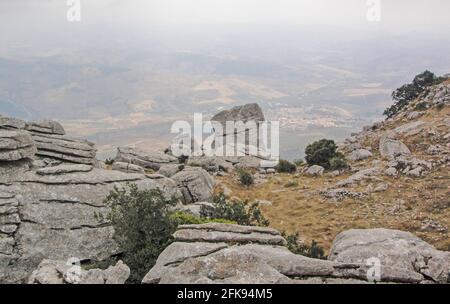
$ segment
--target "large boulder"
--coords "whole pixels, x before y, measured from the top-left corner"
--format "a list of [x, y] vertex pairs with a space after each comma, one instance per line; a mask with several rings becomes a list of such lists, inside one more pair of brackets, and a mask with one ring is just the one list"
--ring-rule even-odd
[[[398, 245], [395, 241], [377, 246], [377, 239], [368, 238], [360, 243], [349, 242], [340, 246], [341, 239], [338, 235], [330, 260], [314, 259], [292, 253], [284, 246], [285, 242], [279, 232], [273, 229], [224, 224], [211, 224], [180, 226], [178, 231], [174, 234], [175, 242], [170, 245], [161, 253], [154, 266], [143, 279], [143, 283], [195, 284], [202, 283], [229, 283], [233, 284], [244, 283], [264, 283], [268, 284], [279, 283], [306, 283], [323, 284], [327, 283], [340, 284], [367, 283], [374, 279], [379, 279], [384, 282], [413, 283], [424, 283], [443, 282], [448, 278], [447, 261], [447, 254], [430, 249], [431, 256], [437, 259], [430, 262], [424, 258], [417, 260], [417, 270], [410, 264], [402, 268], [395, 263], [381, 264], [381, 274], [379, 278], [369, 276], [373, 265], [368, 263], [372, 257], [383, 257], [383, 253], [387, 250], [394, 253], [399, 249], [405, 251], [398, 254], [405, 257], [414, 252], [414, 243], [409, 246]], [[424, 246], [432, 247], [416, 238], [416, 245], [420, 241]], [[374, 233], [369, 230], [367, 234]]]
[[393, 159], [398, 156], [404, 156], [409, 155], [412, 153], [411, 152], [407, 146], [401, 141], [393, 138], [392, 134], [387, 134], [380, 139], [379, 147], [379, 151], [382, 157], [388, 158], [389, 159]]
[[104, 270], [100, 269], [83, 270], [81, 266], [74, 263], [69, 259], [68, 261], [50, 260], [45, 259], [39, 264], [36, 270], [33, 271], [28, 279], [28, 284], [124, 284], [130, 275], [130, 268], [121, 261], [117, 262], [116, 266], [111, 266]]
[[305, 172], [306, 175], [313, 176], [322, 176], [324, 172], [325, 169], [321, 166], [317, 165], [313, 165], [313, 166], [308, 167]]
[[186, 167], [185, 169], [177, 173], [171, 177], [177, 184], [184, 198], [184, 202], [188, 204], [205, 201], [211, 201], [213, 194], [213, 189], [215, 182], [212, 176], [205, 170], [201, 168], [197, 167]]
[[369, 259], [374, 258], [379, 259], [382, 267], [381, 274], [383, 277], [383, 269], [388, 268], [402, 272], [411, 278], [421, 277], [437, 283], [448, 283], [450, 279], [450, 252], [437, 251], [434, 247], [408, 232], [385, 229], [369, 229], [365, 230], [357, 229], [353, 229], [341, 233], [335, 239], [332, 246], [329, 257], [330, 260], [342, 263], [363, 263]]
[[42, 121], [32, 122], [27, 124], [25, 128], [26, 129], [34, 132], [48, 134], [65, 135], [66, 133], [64, 129], [60, 123], [55, 121], [49, 120], [40, 120]]
[[34, 143], [32, 138], [28, 132], [19, 130], [0, 130], [0, 161], [17, 161], [22, 159], [31, 158], [35, 155], [36, 151], [36, 147]]
[[173, 163], [178, 163], [178, 159], [171, 155], [158, 151], [147, 151], [140, 149], [136, 148], [124, 147], [119, 147], [117, 151], [117, 155], [115, 159], [116, 162], [121, 162], [128, 163], [142, 167], [148, 169], [159, 170], [162, 165]]
[[363, 160], [369, 158], [373, 156], [371, 152], [365, 149], [355, 149], [348, 157], [348, 159], [352, 161], [358, 161]]
[[244, 122], [252, 121], [261, 122], [265, 120], [264, 115], [261, 108], [255, 103], [251, 103], [253, 104], [248, 104], [240, 106], [236, 106], [229, 110], [224, 110], [220, 112], [212, 117], [211, 121], [215, 121], [219, 122], [223, 124], [229, 121], [240, 121]]
[[168, 198], [173, 196], [181, 200], [182, 196], [174, 181], [159, 175], [128, 174], [117, 171], [112, 171], [75, 165], [62, 165], [58, 166], [38, 169], [39, 173], [26, 167], [21, 171], [20, 167], [15, 170], [22, 173], [8, 175], [8, 179], [2, 180], [0, 187], [0, 237], [0, 282], [22, 282], [43, 259], [64, 260], [74, 257], [80, 260], [102, 260], [121, 252], [113, 238], [113, 228], [108, 224], [106, 216], [109, 210], [104, 201], [105, 197], [116, 187], [123, 187], [128, 183], [136, 183], [140, 189], [161, 189]]

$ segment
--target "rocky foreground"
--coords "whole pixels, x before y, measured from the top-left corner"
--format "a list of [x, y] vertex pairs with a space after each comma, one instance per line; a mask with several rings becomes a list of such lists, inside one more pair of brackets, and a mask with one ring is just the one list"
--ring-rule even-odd
[[[266, 184], [275, 173], [275, 168], [261, 164], [265, 158], [260, 154], [235, 157], [208, 157], [197, 155], [182, 163], [168, 151], [164, 152], [151, 152], [120, 146], [113, 165], [108, 165], [96, 159], [95, 145], [89, 141], [68, 137], [60, 123], [52, 121], [27, 122], [17, 119], [0, 116], [0, 283], [124, 283], [129, 275], [129, 268], [121, 262], [104, 270], [92, 269], [74, 273], [73, 265], [67, 262], [74, 259], [79, 262], [101, 261], [122, 252], [113, 239], [114, 230], [101, 214], [107, 215], [108, 209], [103, 200], [114, 187], [122, 187], [130, 182], [135, 183], [142, 189], [159, 189], [168, 197], [176, 197], [179, 209], [198, 214], [201, 205], [210, 203], [218, 180], [233, 178], [233, 171], [238, 168], [255, 169], [258, 184]], [[291, 253], [285, 246], [287, 242], [276, 229], [221, 224], [181, 225], [174, 236], [175, 242], [167, 247], [144, 279], [142, 283], [345, 283], [368, 282], [374, 279], [370, 276], [373, 258], [378, 259], [381, 267], [379, 280], [383, 282], [408, 283], [449, 283], [450, 253], [436, 249], [431, 245], [410, 233], [386, 229], [361, 229], [344, 231], [335, 237], [327, 260], [313, 259]], [[369, 127], [347, 140], [340, 148], [351, 163], [351, 174], [343, 172], [326, 173], [333, 181], [313, 194], [338, 203], [349, 198], [362, 203], [374, 193], [387, 193], [396, 180], [426, 177], [446, 169], [449, 161], [449, 82], [433, 89], [425, 98], [428, 109], [419, 111], [409, 108], [393, 119]], [[216, 119], [263, 120], [263, 114], [257, 105], [252, 104], [219, 113]], [[303, 168], [300, 175], [320, 179], [324, 172], [324, 167], [312, 166]], [[432, 113], [439, 104], [443, 104], [440, 114]], [[395, 179], [386, 183], [385, 178]]]
[[[314, 259], [292, 253], [285, 247], [286, 241], [277, 230], [269, 228], [252, 227], [224, 224], [205, 224], [201, 225], [182, 225], [174, 235], [175, 241], [163, 251], [155, 265], [145, 277], [142, 283], [183, 284], [237, 283], [268, 284], [290, 283], [299, 284], [315, 284], [320, 283], [343, 284], [364, 283], [377, 281], [399, 283], [448, 283], [450, 279], [450, 253], [437, 250], [427, 243], [407, 232], [385, 229], [351, 230], [340, 233], [334, 241], [328, 260]], [[380, 264], [379, 277], [374, 276], [370, 271], [374, 257]]]

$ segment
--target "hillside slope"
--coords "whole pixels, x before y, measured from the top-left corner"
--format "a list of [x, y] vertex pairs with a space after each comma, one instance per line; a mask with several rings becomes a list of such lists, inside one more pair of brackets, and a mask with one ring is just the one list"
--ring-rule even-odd
[[261, 208], [273, 227], [288, 232], [298, 232], [301, 239], [305, 242], [316, 241], [328, 251], [335, 236], [342, 231], [353, 228], [388, 228], [409, 231], [443, 250], [450, 250], [450, 239], [448, 230], [450, 226], [450, 179], [449, 167], [450, 153], [450, 80], [431, 88], [394, 117], [366, 128], [338, 145], [351, 166], [350, 170], [343, 172], [328, 172], [321, 176], [308, 176], [305, 172], [305, 168], [299, 168], [296, 174], [278, 174], [274, 175], [256, 174], [257, 184], [250, 188], [241, 187], [235, 175], [220, 177], [220, 188], [226, 188], [231, 197], [261, 202]]

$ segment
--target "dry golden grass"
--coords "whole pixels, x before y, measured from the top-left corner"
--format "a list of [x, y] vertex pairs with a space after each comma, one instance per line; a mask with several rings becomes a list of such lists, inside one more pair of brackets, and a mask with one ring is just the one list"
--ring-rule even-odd
[[[433, 173], [424, 178], [414, 179], [403, 177], [394, 179], [382, 176], [381, 180], [389, 184], [389, 188], [386, 192], [372, 193], [363, 199], [356, 199], [348, 198], [340, 202], [336, 202], [325, 198], [320, 194], [321, 190], [348, 176], [332, 177], [311, 177], [280, 174], [270, 178], [265, 183], [248, 188], [241, 186], [235, 177], [219, 177], [219, 183], [227, 186], [232, 192], [232, 196], [244, 200], [268, 200], [272, 202], [271, 206], [261, 206], [263, 213], [270, 221], [270, 226], [279, 230], [290, 233], [297, 232], [302, 240], [308, 242], [315, 240], [328, 251], [335, 236], [342, 231], [354, 228], [383, 228], [398, 229], [412, 232], [442, 250], [450, 250], [450, 241], [448, 232], [426, 231], [421, 231], [422, 221], [428, 219], [436, 221], [447, 227], [450, 227], [450, 194], [449, 183], [450, 177], [448, 171], [441, 170]], [[359, 186], [351, 191], [365, 191], [368, 181]], [[297, 182], [298, 186], [285, 187], [286, 184], [293, 181]], [[399, 200], [404, 200], [404, 204], [398, 204]]]

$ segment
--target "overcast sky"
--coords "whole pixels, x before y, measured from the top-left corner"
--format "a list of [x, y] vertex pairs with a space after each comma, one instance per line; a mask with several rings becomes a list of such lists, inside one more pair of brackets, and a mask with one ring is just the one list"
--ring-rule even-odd
[[[366, 18], [368, 7], [368, 2], [378, 0], [81, 0], [82, 23], [90, 25], [97, 24], [110, 24], [149, 27], [158, 25], [163, 26], [210, 24], [259, 24], [330, 25], [360, 27], [371, 25]], [[450, 11], [450, 0], [380, 0], [381, 6], [381, 21], [376, 26], [389, 29], [393, 32], [402, 31], [450, 28], [450, 19], [447, 15]], [[33, 29], [46, 27], [63, 26], [66, 21], [66, 13], [68, 8], [66, 0], [0, 0], [0, 24], [2, 28], [14, 29], [25, 28]]]

